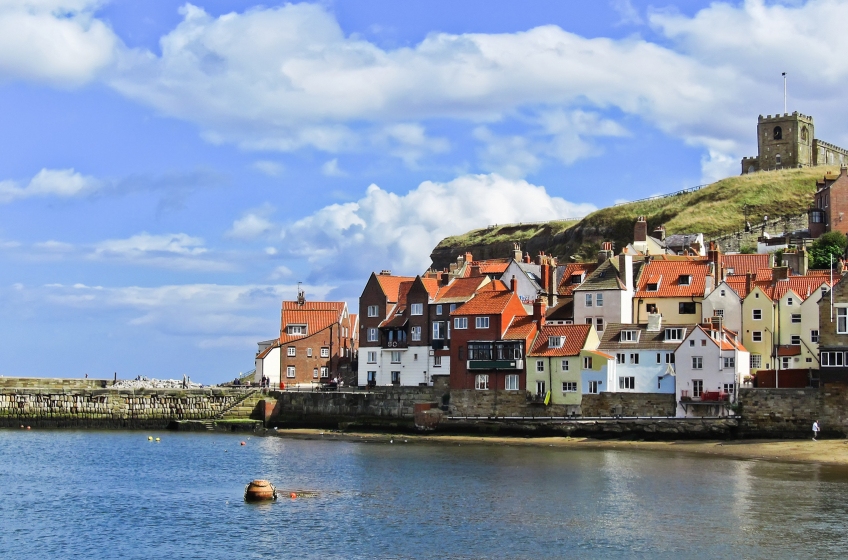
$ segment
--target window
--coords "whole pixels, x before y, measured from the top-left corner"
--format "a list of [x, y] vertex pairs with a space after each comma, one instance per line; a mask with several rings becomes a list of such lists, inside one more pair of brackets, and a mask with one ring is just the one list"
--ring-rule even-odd
[[620, 376], [619, 379], [619, 389], [631, 390], [635, 390], [635, 377], [631, 376]]
[[293, 378], [296, 376], [295, 367], [293, 366], [287, 366], [286, 373], [286, 377], [289, 378]]
[[762, 331], [753, 331], [752, 334], [752, 341], [755, 342], [761, 342], [762, 340]]
[[617, 364], [621, 364], [625, 363], [626, 359], [626, 354], [622, 353], [617, 353], [616, 356], [616, 362]]
[[848, 308], [840, 307], [836, 309], [837, 313], [837, 334], [848, 334]]
[[457, 306], [457, 304], [453, 303], [454, 304], [450, 304], [449, 308], [449, 312], [451, 313], [455, 311]]
[[679, 314], [696, 314], [696, 302], [679, 302]]
[[800, 335], [791, 335], [791, 340], [790, 344], [793, 345], [799, 345], [801, 344]]
[[370, 317], [378, 317], [379, 309], [377, 305], [371, 305], [367, 307], [367, 316]]
[[603, 305], [603, 293], [598, 293], [597, 295], [596, 293], [596, 297], [595, 304], [596, 302], [596, 307], [602, 307]]
[[793, 299], [792, 297], [788, 297], [787, 300], [787, 304], [788, 306], [792, 306], [793, 304]]
[[675, 354], [673, 353], [668, 352], [665, 356], [665, 360], [667, 364], [674, 364], [675, 362]]
[[536, 363], [536, 371], [539, 372], [543, 372], [545, 371], [544, 366], [544, 361], [542, 360], [537, 360]]
[[562, 392], [564, 393], [573, 392], [577, 392], [577, 382], [562, 382]]
[[734, 391], [735, 385], [731, 383], [729, 384], [725, 383], [724, 385], [723, 383], [723, 392], [728, 393], [733, 393]]
[[400, 371], [391, 371], [391, 383], [394, 385], [400, 385]]
[[790, 357], [782, 357], [781, 362], [781, 368], [784, 369], [788, 369], [790, 366]]
[[731, 369], [735, 368], [735, 358], [733, 357], [724, 357], [723, 360], [723, 368], [727, 369]]
[[368, 351], [367, 354], [367, 363], [376, 363], [377, 361], [377, 352], [375, 351]]
[[753, 369], [757, 369], [761, 368], [761, 355], [757, 354], [751, 354], [750, 357], [750, 367]]
[[701, 396], [703, 391], [703, 380], [692, 380], [693, 392], [693, 397], [697, 398]]
[[312, 348], [307, 348], [306, 355], [307, 353], [307, 357], [312, 357]]
[[320, 371], [321, 378], [328, 378], [329, 376], [329, 372], [328, 367], [322, 367], [320, 368], [321, 372]]
[[801, 314], [792, 314], [791, 317], [791, 323], [801, 323]]
[[561, 362], [561, 370], [564, 371], [569, 371], [569, 360], [565, 359], [564, 358]]
[[755, 320], [761, 320], [762, 318], [762, 310], [760, 309], [756, 309], [752, 310], [752, 319]]
[[421, 330], [422, 330], [421, 326], [413, 326], [411, 329], [411, 340], [414, 341], [420, 341], [421, 339]]
[[812, 343], [818, 343], [819, 341], [819, 331], [817, 330], [811, 330], [810, 333], [810, 339]]
[[690, 275], [680, 275], [679, 278], [679, 285], [686, 286], [692, 285], [691, 284], [692, 280], [692, 276]]
[[588, 384], [588, 393], [591, 394], [598, 394], [598, 388], [599, 382], [597, 381], [589, 381]]
[[319, 371], [318, 368], [313, 368], [313, 379], [318, 379], [319, 375]]
[[683, 340], [684, 332], [684, 328], [666, 328], [664, 335], [664, 341], [669, 342], [678, 342]]
[[592, 369], [593, 365], [593, 361], [591, 356], [587, 356], [583, 358], [583, 369]]
[[[721, 291], [720, 289], [720, 295], [721, 297], [725, 297], [726, 296], [726, 292], [723, 288]], [[729, 269], [728, 272], [728, 274], [732, 274], [733, 273], [732, 270], [734, 269]]]
[[400, 362], [400, 351], [398, 350], [392, 350], [392, 363], [395, 364], [399, 364]]
[[545, 396], [546, 394], [546, 382], [542, 380], [537, 380], [536, 383], [536, 395], [539, 396]]
[[413, 315], [423, 315], [423, 303], [412, 303], [410, 307], [410, 314]]
[[468, 321], [467, 317], [458, 317], [454, 319], [454, 328], [457, 329], [467, 329], [468, 327]]
[[655, 303], [647, 303], [646, 306], [646, 312], [649, 314], [656, 314], [657, 312], [657, 307]]
[[585, 323], [590, 325], [593, 324], [593, 319], [591, 317], [587, 317], [585, 321]]
[[638, 342], [639, 336], [640, 331], [636, 330], [622, 330], [620, 334], [620, 342]]
[[843, 366], [844, 352], [821, 352], [821, 366], [826, 367], [839, 367]]
[[489, 328], [489, 317], [476, 317], [475, 320], [475, 328], [480, 329], [485, 329]]
[[701, 346], [704, 347], [707, 345], [707, 341], [706, 339], [702, 339], [701, 342]]
[[292, 335], [307, 335], [307, 329], [306, 325], [287, 325], [287, 334]]
[[692, 369], [694, 369], [698, 370], [703, 369], [703, 357], [697, 356], [693, 356], [692, 359]]
[[549, 348], [561, 348], [564, 343], [565, 337], [559, 336], [548, 336], [548, 344]]
[[442, 363], [442, 356], [436, 355], [433, 359], [433, 367], [441, 367]]
[[287, 356], [292, 357], [296, 356], [296, 349], [294, 346], [290, 346], [288, 347], [287, 348]]
[[714, 317], [722, 317], [723, 319], [724, 314], [724, 310], [722, 309], [714, 309], [713, 314]]
[[375, 384], [376, 382], [376, 371], [368, 371], [367, 374], [367, 380], [368, 384]]
[[432, 326], [432, 338], [435, 340], [443, 340], [444, 336], [445, 322], [434, 322]]
[[604, 322], [603, 318], [599, 317], [597, 318], [596, 319], [596, 330], [601, 333], [604, 329]]
[[323, 358], [328, 358], [330, 355], [330, 351], [328, 347], [322, 347], [320, 352], [320, 356]]
[[657, 364], [661, 364], [662, 362], [662, 357], [661, 353], [656, 353], [656, 362]]
[[689, 345], [690, 347], [694, 347], [695, 345], [695, 340], [689, 340]]
[[629, 358], [629, 363], [631, 364], [638, 365], [639, 363], [639, 354], [637, 353], [631, 353]]
[[489, 390], [489, 376], [486, 374], [479, 374], [475, 376], [475, 389], [480, 390]]
[[516, 374], [510, 374], [505, 376], [505, 389], [509, 391], [517, 391], [519, 388], [519, 376]]
[[593, 305], [593, 294], [585, 294], [585, 307], [589, 308], [594, 306]]
[[646, 286], [646, 291], [653, 292], [658, 291], [658, 283], [648, 283]]
[[377, 328], [370, 327], [372, 328], [368, 328], [367, 337], [367, 341], [370, 342], [377, 342], [378, 340]]

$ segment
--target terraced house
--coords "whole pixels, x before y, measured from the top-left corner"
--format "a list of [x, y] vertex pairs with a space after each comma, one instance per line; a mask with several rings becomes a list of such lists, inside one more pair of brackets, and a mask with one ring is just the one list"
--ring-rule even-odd
[[651, 258], [642, 269], [632, 301], [632, 322], [643, 324], [647, 323], [649, 315], [657, 313], [661, 315], [665, 323], [697, 325], [702, 315], [702, 302], [706, 295], [713, 290], [715, 275], [715, 264], [707, 259], [696, 257], [669, 257], [657, 256]]
[[581, 405], [581, 372], [582, 368], [581, 351], [586, 350], [595, 350], [600, 342], [594, 327], [588, 324], [570, 325], [554, 325], [543, 323], [528, 355], [527, 378], [527, 386], [535, 401], [544, 403], [573, 407], [567, 413], [578, 413]]
[[642, 265], [641, 259], [635, 262], [633, 256], [627, 253], [623, 253], [614, 259], [612, 255], [612, 245], [605, 241], [598, 257], [599, 263], [596, 269], [586, 277], [585, 281], [574, 289], [574, 323], [579, 324], [593, 324], [598, 333], [602, 333], [607, 323], [632, 323], [632, 303], [634, 291], [634, 279]]

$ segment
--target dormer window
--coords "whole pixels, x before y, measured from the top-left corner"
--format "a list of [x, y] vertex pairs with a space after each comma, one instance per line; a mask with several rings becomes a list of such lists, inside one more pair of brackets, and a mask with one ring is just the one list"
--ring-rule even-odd
[[678, 342], [682, 341], [685, 333], [685, 329], [681, 328], [666, 328], [665, 331], [664, 342]]
[[641, 331], [637, 330], [622, 330], [620, 333], [620, 342], [639, 342], [639, 335]]
[[307, 325], [287, 325], [286, 331], [288, 335], [298, 335], [302, 336], [307, 334]]
[[658, 283], [648, 283], [646, 286], [646, 291], [652, 292], [658, 291]]
[[687, 286], [691, 285], [692, 280], [692, 276], [690, 275], [680, 275], [679, 278], [679, 285], [683, 286]]
[[548, 344], [549, 348], [560, 348], [564, 346], [565, 336], [548, 336]]
[[571, 275], [570, 280], [571, 284], [578, 284], [582, 283], [583, 279], [583, 273], [578, 273], [580, 274], [575, 274]]
[[728, 275], [732, 275], [735, 273], [735, 269], [732, 267], [728, 267], [727, 269], [727, 273]]

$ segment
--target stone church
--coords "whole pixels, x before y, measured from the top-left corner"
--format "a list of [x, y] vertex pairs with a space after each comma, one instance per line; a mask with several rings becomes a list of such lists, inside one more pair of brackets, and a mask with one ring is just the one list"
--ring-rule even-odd
[[761, 171], [823, 165], [841, 165], [848, 162], [848, 150], [839, 147], [815, 138], [813, 117], [796, 112], [790, 114], [759, 116], [757, 128], [758, 157], [744, 157], [741, 162], [741, 174]]

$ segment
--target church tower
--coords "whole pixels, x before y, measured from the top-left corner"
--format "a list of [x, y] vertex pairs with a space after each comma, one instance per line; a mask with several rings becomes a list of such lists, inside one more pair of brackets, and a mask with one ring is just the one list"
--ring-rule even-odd
[[757, 129], [758, 147], [758, 156], [742, 159], [742, 174], [763, 170], [794, 168], [816, 165], [817, 161], [814, 157], [814, 126], [813, 117], [801, 114], [796, 111], [791, 114], [759, 116]]

